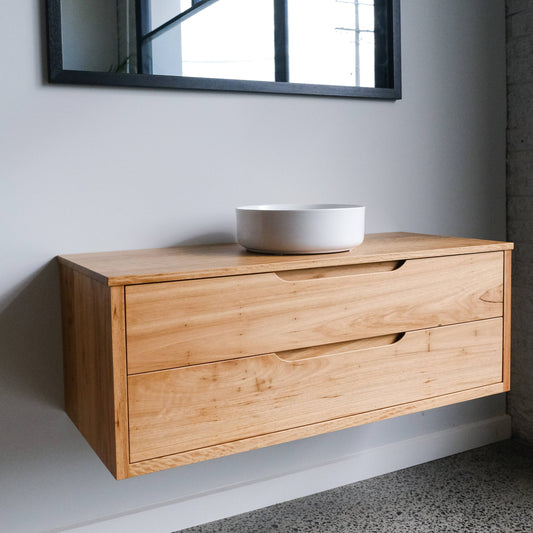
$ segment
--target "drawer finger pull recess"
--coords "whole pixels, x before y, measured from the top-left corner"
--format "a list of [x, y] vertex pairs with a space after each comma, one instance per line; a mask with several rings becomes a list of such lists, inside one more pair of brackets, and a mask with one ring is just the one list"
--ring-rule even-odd
[[281, 279], [287, 281], [299, 281], [313, 279], [321, 279], [329, 277], [335, 277], [361, 275], [382, 272], [388, 272], [398, 270], [406, 263], [405, 259], [401, 261], [377, 262], [376, 263], [349, 265], [333, 267], [326, 267], [307, 269], [293, 270], [278, 272], [275, 274]]
[[332, 344], [324, 346], [312, 347], [287, 351], [275, 353], [278, 358], [284, 361], [298, 361], [303, 359], [307, 359], [315, 357], [326, 357], [353, 351], [358, 350], [390, 345], [398, 342], [405, 336], [405, 332], [401, 333], [386, 335], [358, 340]]

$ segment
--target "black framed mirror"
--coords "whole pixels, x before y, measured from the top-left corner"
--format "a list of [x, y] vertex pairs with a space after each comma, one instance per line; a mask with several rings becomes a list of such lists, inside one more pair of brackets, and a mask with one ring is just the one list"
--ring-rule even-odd
[[190, 89], [341, 96], [397, 100], [401, 97], [400, 0], [47, 0], [49, 82], [56, 83]]

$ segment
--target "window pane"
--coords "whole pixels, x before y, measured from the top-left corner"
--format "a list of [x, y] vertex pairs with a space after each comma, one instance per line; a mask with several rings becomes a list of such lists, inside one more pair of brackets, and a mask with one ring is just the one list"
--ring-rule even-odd
[[289, 39], [289, 82], [350, 86], [375, 86], [374, 62], [374, 0], [288, 0]]
[[169, 74], [198, 77], [274, 81], [274, 57], [273, 0], [218, 0], [185, 20], [172, 29], [152, 40], [153, 73], [158, 74]]
[[148, 2], [149, 8], [149, 23], [150, 30], [153, 30], [177, 15], [182, 12], [190, 8], [192, 4], [190, 0], [151, 0]]

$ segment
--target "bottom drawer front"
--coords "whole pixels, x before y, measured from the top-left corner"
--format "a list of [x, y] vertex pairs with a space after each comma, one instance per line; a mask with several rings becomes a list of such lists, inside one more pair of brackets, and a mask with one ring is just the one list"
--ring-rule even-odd
[[128, 382], [130, 434], [130, 461], [134, 462], [296, 427], [482, 386], [502, 382], [502, 318], [409, 332], [396, 342], [387, 345], [289, 361], [275, 353], [131, 376]]

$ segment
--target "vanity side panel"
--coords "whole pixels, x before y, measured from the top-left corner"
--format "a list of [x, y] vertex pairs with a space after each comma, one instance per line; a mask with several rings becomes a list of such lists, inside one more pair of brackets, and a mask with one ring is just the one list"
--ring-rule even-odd
[[512, 275], [512, 250], [504, 251], [504, 281], [503, 330], [503, 383], [505, 391], [509, 391], [511, 385], [510, 381], [511, 375], [511, 297]]
[[74, 423], [106, 466], [117, 479], [127, 477], [128, 450], [127, 445], [127, 415], [125, 365], [125, 336], [123, 287], [112, 288], [60, 264], [63, 335], [65, 410]]

